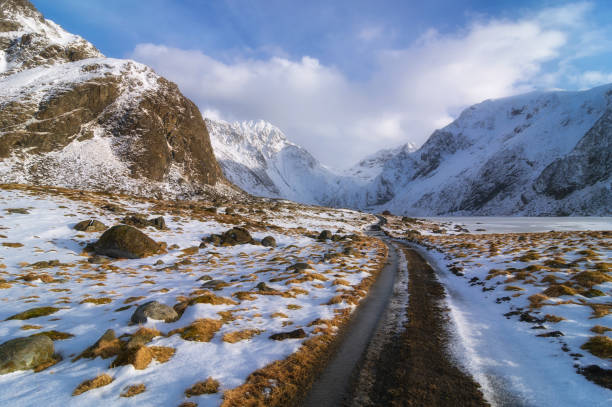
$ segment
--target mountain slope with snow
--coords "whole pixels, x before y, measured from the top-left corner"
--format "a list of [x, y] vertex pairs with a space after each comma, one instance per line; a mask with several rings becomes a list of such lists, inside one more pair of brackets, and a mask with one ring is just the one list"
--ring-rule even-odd
[[612, 171], [612, 84], [582, 92], [536, 92], [503, 99], [486, 101], [466, 109], [457, 120], [440, 130], [435, 131], [423, 146], [417, 150], [410, 143], [395, 149], [382, 150], [364, 159], [342, 174], [330, 170], [319, 163], [304, 149], [288, 141], [278, 129], [266, 123], [227, 124], [207, 121], [216, 155], [227, 177], [245, 190], [256, 195], [285, 198], [301, 202], [379, 211], [387, 209], [397, 214], [418, 215], [611, 215], [612, 197], [610, 175]]
[[382, 172], [367, 189], [373, 198], [366, 202], [366, 206], [389, 209], [395, 213], [421, 215], [609, 215], [612, 207], [611, 179], [612, 159], [611, 149], [612, 133], [612, 84], [581, 92], [537, 92], [493, 101], [489, 100], [468, 108], [450, 125], [435, 132], [421, 148], [413, 153], [399, 154], [387, 161]]
[[54, 23], [45, 19], [28, 0], [0, 0], [0, 50], [2, 59], [0, 77], [0, 183], [20, 183], [50, 185], [82, 189], [122, 192], [139, 195], [187, 196], [220, 192], [231, 193], [214, 156], [205, 124], [197, 107], [181, 94], [177, 86], [156, 74], [151, 68], [133, 61], [106, 58], [89, 43], [80, 37], [68, 33]]
[[216, 157], [226, 177], [232, 182], [253, 195], [268, 197], [289, 199], [297, 202], [323, 204], [329, 200], [329, 196], [343, 177], [326, 168], [305, 149], [289, 141], [278, 128], [265, 121], [230, 123], [205, 119]]

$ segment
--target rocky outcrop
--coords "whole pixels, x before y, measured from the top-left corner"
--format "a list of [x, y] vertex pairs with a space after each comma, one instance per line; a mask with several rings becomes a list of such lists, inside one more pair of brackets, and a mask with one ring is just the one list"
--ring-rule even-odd
[[0, 48], [5, 68], [0, 74], [0, 182], [32, 183], [145, 195], [160, 194], [168, 196], [192, 195], [208, 191], [217, 184], [227, 184], [213, 154], [206, 126], [197, 107], [181, 93], [175, 84], [159, 76], [150, 68], [132, 61], [104, 58], [92, 45], [42, 17], [29, 2], [21, 0], [3, 0], [0, 17], [6, 32], [0, 32]]

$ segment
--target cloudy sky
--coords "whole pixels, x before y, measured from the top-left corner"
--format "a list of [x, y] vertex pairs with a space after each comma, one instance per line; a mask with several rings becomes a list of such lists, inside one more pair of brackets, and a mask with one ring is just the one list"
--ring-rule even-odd
[[281, 128], [289, 139], [307, 148], [326, 165], [342, 168], [377, 150], [411, 142], [421, 145], [434, 130], [451, 122], [463, 108], [489, 98], [497, 98], [538, 89], [585, 89], [612, 81], [612, 1], [483, 0], [334, 0], [208, 0], [31, 0], [41, 12], [70, 31], [84, 36], [109, 57], [131, 58], [147, 64], [176, 83], [200, 107], [205, 116], [227, 120], [266, 120]]

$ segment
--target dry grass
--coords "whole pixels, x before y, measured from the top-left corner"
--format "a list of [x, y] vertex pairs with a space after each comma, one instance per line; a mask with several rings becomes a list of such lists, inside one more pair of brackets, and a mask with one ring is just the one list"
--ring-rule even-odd
[[246, 329], [244, 330], [236, 331], [224, 334], [222, 341], [230, 343], [235, 343], [244, 340], [250, 339], [264, 331], [257, 329]]
[[573, 288], [563, 285], [552, 285], [543, 292], [543, 294], [549, 297], [558, 297], [566, 295], [572, 296], [577, 294], [577, 293]]
[[610, 310], [612, 309], [612, 305], [608, 304], [590, 304], [588, 305], [592, 308], [593, 312], [592, 316], [589, 318], [593, 319], [600, 318], [610, 314]]
[[612, 331], [612, 328], [600, 325], [597, 325], [591, 328], [592, 333], [593, 332], [602, 335], [606, 333], [607, 332]]
[[213, 394], [218, 392], [220, 386], [219, 382], [211, 377], [209, 377], [204, 381], [202, 381], [195, 384], [190, 388], [185, 391], [185, 396], [190, 397], [197, 396], [205, 394]]
[[37, 333], [30, 336], [46, 336], [50, 338], [50, 339], [54, 341], [59, 340], [65, 340], [74, 337], [74, 335], [69, 333], [61, 332], [54, 330], [50, 330], [52, 331], [48, 331]]
[[113, 378], [107, 374], [102, 374], [93, 379], [87, 380], [78, 385], [76, 389], [73, 391], [72, 395], [76, 396], [96, 388], [103, 387], [113, 382]]
[[146, 385], [142, 383], [138, 384], [132, 385], [126, 387], [122, 393], [121, 392], [120, 397], [128, 398], [133, 397], [146, 391]]
[[157, 346], [149, 347], [153, 355], [153, 358], [160, 363], [165, 363], [169, 361], [174, 355], [176, 351], [174, 348], [168, 347]]
[[581, 349], [589, 351], [592, 354], [598, 357], [605, 359], [612, 359], [612, 339], [606, 336], [598, 335], [590, 338], [586, 343], [581, 346]]
[[50, 315], [60, 310], [60, 308], [50, 307], [36, 307], [38, 308], [33, 308], [17, 314], [10, 317], [5, 320], [25, 320]]
[[550, 314], [546, 314], [545, 317], [544, 317], [547, 322], [556, 323], [563, 321], [565, 318]]
[[270, 315], [272, 316], [270, 317], [275, 318], [288, 318], [288, 315], [285, 314], [281, 312], [276, 312]]
[[89, 303], [97, 305], [107, 304], [112, 302], [112, 299], [107, 297], [102, 297], [104, 298], [88, 298], [82, 301], [81, 300], [81, 304]]
[[612, 281], [612, 277], [603, 272], [599, 271], [584, 271], [571, 278], [579, 284], [584, 287], [590, 288], [596, 285]]
[[204, 304], [219, 305], [237, 305], [237, 302], [229, 298], [218, 296], [214, 294], [209, 292], [205, 292], [205, 293], [189, 300], [189, 305], [200, 304], [200, 303]]
[[205, 319], [198, 319], [186, 327], [177, 329], [169, 332], [168, 336], [178, 333], [184, 339], [189, 341], [208, 342], [213, 338], [216, 333], [223, 326], [223, 320]]
[[[244, 384], [236, 388], [224, 392], [222, 407], [237, 406], [283, 406], [295, 405], [315, 378], [317, 373], [324, 365], [333, 352], [338, 337], [334, 328], [345, 326], [350, 316], [350, 310], [339, 310], [333, 320], [319, 321], [326, 326], [321, 326], [316, 336], [304, 342], [298, 351], [283, 360], [276, 361], [263, 368], [251, 373]], [[380, 241], [372, 239], [368, 240], [379, 250], [376, 259], [376, 270], [373, 271], [373, 275], [365, 279], [355, 288], [355, 292], [360, 291], [366, 292], [374, 281], [387, 259], [387, 248]]]

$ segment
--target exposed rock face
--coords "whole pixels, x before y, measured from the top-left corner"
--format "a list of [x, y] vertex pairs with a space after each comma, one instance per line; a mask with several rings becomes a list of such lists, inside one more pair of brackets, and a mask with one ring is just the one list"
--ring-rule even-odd
[[48, 337], [43, 335], [12, 339], [0, 345], [0, 374], [5, 374], [20, 370], [24, 370], [33, 369], [48, 362], [52, 361], [54, 352], [54, 345], [52, 340]]
[[160, 303], [156, 301], [152, 301], [141, 305], [136, 309], [131, 318], [132, 323], [146, 323], [148, 317], [155, 320], [162, 320], [168, 322], [173, 321], [180, 318], [174, 309], [166, 305]]
[[573, 192], [609, 178], [612, 173], [612, 108], [608, 108], [604, 114], [578, 143], [570, 153], [565, 156], [554, 161], [545, 168], [534, 183], [534, 190], [542, 192], [556, 199], [562, 199]]
[[176, 85], [157, 75], [150, 68], [132, 61], [105, 58], [90, 44], [81, 38], [67, 33], [58, 26], [42, 17], [28, 1], [5, 0], [0, 11], [0, 27], [6, 27], [0, 33], [0, 167], [0, 182], [31, 183], [147, 195], [155, 193], [172, 196], [202, 193], [219, 182], [225, 182], [212, 150], [207, 130], [198, 108], [180, 93]]
[[116, 258], [128, 258], [130, 259], [146, 257], [161, 252], [162, 248], [159, 244], [137, 229], [127, 225], [117, 225], [107, 230], [93, 246], [96, 253]]

